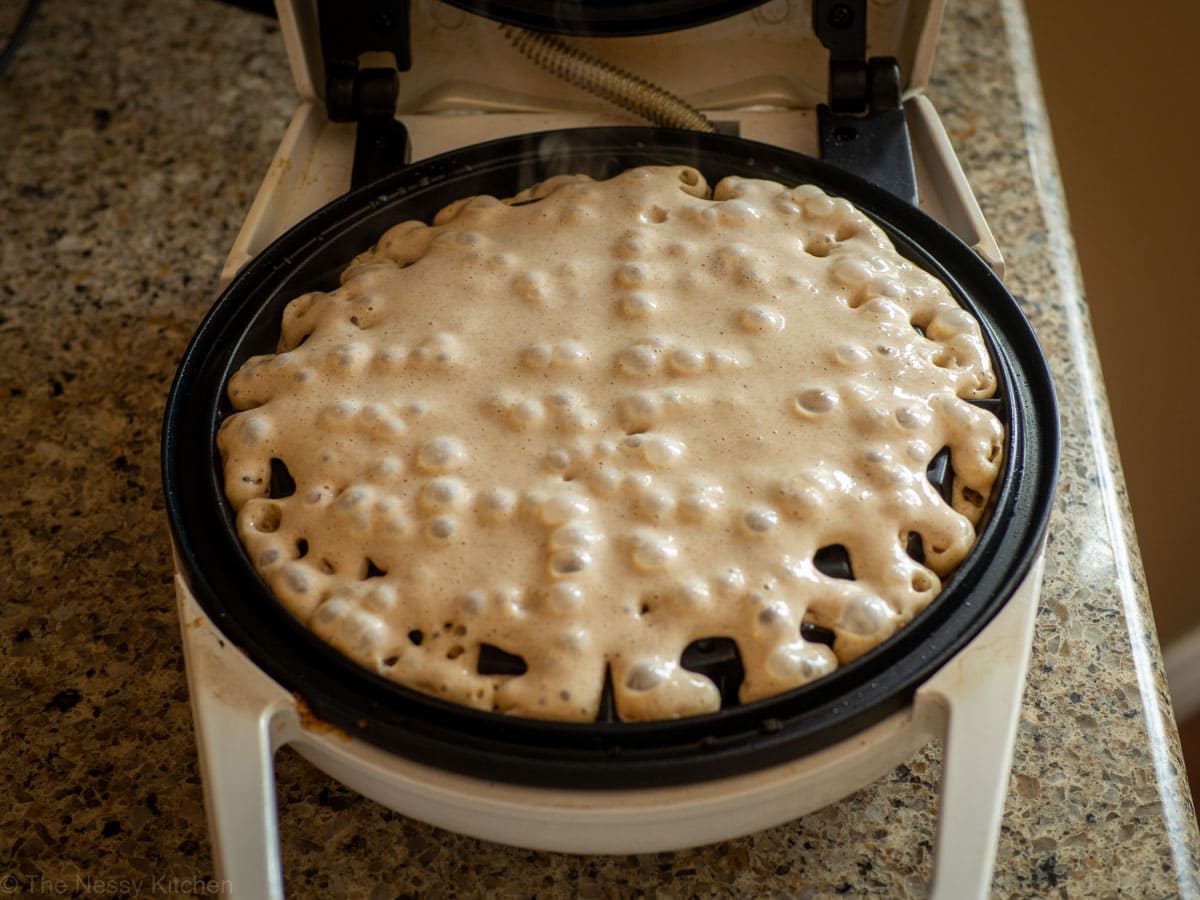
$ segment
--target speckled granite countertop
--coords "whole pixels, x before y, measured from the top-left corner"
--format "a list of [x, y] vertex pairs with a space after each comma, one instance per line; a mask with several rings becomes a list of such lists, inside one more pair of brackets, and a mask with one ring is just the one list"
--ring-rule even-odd
[[[214, 297], [217, 272], [295, 103], [276, 25], [206, 0], [47, 1], [10, 73], [0, 81], [0, 514], [0, 724], [0, 892], [68, 895], [201, 893], [214, 887], [175, 610], [158, 466], [158, 435], [166, 388], [189, 335]], [[1041, 335], [1060, 391], [1064, 437], [1061, 480], [994, 885], [996, 896], [1163, 897], [1199, 893], [1197, 834], [1098, 369], [1020, 8], [1014, 0], [953, 0], [930, 89], [1008, 261], [1009, 283]], [[939, 753], [931, 748], [876, 784], [802, 821], [697, 851], [623, 858], [583, 858], [505, 849], [416, 824], [348, 791], [285, 750], [278, 761], [285, 872], [294, 897], [497, 896], [729, 896], [920, 895], [929, 872]]]

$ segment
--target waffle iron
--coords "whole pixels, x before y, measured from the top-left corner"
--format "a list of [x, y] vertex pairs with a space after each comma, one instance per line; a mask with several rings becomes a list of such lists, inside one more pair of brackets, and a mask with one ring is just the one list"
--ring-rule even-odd
[[[830, 803], [884, 774], [934, 736], [946, 742], [934, 884], [939, 897], [984, 896], [989, 882], [1024, 678], [1057, 459], [1057, 415], [1050, 377], [1035, 337], [996, 273], [1001, 264], [930, 105], [903, 67], [926, 73], [941, 4], [913, 3], [897, 40], [898, 58], [871, 55], [875, 5], [817, 0], [811, 9], [749, 2], [565, 3], [468, 0], [340, 7], [286, 3], [279, 10], [302, 103], [230, 258], [230, 280], [183, 356], [168, 404], [163, 437], [164, 480], [177, 570], [176, 585], [217, 873], [244, 897], [282, 896], [271, 757], [285, 743], [351, 787], [405, 814], [466, 834], [538, 849], [588, 853], [644, 852], [695, 846], [778, 824]], [[415, 692], [361, 669], [313, 636], [274, 600], [242, 550], [224, 494], [214, 432], [230, 409], [224, 386], [246, 357], [274, 350], [282, 308], [296, 295], [332, 287], [345, 263], [394, 223], [431, 215], [453, 200], [481, 192], [505, 197], [552, 175], [583, 172], [599, 179], [640, 164], [694, 165], [713, 183], [728, 174], [813, 185], [850, 200], [879, 224], [905, 256], [940, 278], [981, 323], [1001, 385], [991, 406], [1006, 425], [1005, 465], [975, 548], [928, 609], [881, 646], [815, 684], [744, 706], [726, 689], [720, 712], [667, 722], [551, 723], [465, 709]], [[686, 50], [773, 34], [766, 62], [800, 23], [830, 50], [819, 55], [829, 95], [811, 107], [770, 93], [745, 52], [732, 63], [715, 133], [611, 123], [592, 104], [505, 54], [497, 23], [573, 36], [599, 55], [609, 47], [636, 59], [678, 40]], [[477, 40], [518, 77], [507, 99], [453, 78]], [[697, 648], [689, 665], [725, 687], [737, 662], [726, 647]], [[784, 145], [768, 140], [790, 124], [808, 131]], [[443, 68], [443, 80], [420, 71], [421, 49]], [[944, 488], [954, 473], [944, 467], [930, 476]], [[404, 99], [409, 69], [420, 101]], [[450, 43], [461, 52], [427, 52]], [[542, 100], [529, 100], [529, 77]], [[562, 126], [522, 131], [528, 123]]]

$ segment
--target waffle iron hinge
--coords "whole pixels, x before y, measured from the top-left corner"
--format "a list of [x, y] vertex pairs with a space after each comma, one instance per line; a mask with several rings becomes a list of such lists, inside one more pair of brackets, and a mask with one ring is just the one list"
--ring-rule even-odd
[[351, 3], [317, 0], [321, 50], [325, 68], [325, 106], [330, 121], [358, 123], [351, 180], [352, 189], [371, 182], [409, 163], [410, 147], [407, 128], [395, 118], [400, 72], [411, 69], [410, 18], [410, 0], [389, 0], [385, 3]]
[[829, 103], [818, 105], [818, 130], [820, 158], [862, 177], [915, 205], [918, 199], [913, 159], [901, 96], [899, 65], [893, 57], [866, 57], [866, 24], [867, 0], [813, 0], [813, 25], [816, 35], [830, 51], [829, 74]]

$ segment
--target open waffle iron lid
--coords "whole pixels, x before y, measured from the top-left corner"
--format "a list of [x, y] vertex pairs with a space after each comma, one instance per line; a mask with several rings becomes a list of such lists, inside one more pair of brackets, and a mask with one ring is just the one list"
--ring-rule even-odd
[[[1015, 592], [1040, 551], [1052, 499], [1057, 462], [1057, 413], [1051, 379], [1035, 337], [1011, 295], [976, 254], [941, 225], [895, 195], [827, 163], [769, 145], [724, 136], [657, 128], [626, 127], [577, 129], [519, 136], [467, 147], [422, 161], [344, 195], [296, 225], [244, 267], [204, 319], [184, 357], [168, 402], [163, 437], [163, 465], [168, 513], [181, 573], [212, 622], [264, 672], [303, 700], [315, 716], [390, 752], [432, 765], [488, 779], [549, 786], [608, 788], [699, 782], [778, 764], [847, 737], [907, 705], [917, 687], [976, 636]], [[729, 174], [818, 187], [852, 202], [881, 226], [902, 254], [941, 279], [981, 324], [999, 380], [997, 412], [1006, 427], [1005, 463], [975, 548], [929, 607], [885, 643], [819, 681], [779, 696], [690, 718], [644, 723], [563, 723], [524, 719], [468, 709], [413, 691], [360, 667], [313, 635], [277, 602], [255, 571], [237, 536], [233, 513], [225, 498], [215, 430], [232, 410], [226, 397], [227, 380], [249, 356], [274, 350], [284, 305], [303, 292], [333, 288], [344, 265], [392, 225], [407, 219], [427, 219], [453, 200], [480, 193], [507, 196], [553, 175], [582, 172], [599, 179], [643, 164], [696, 166], [712, 183]], [[719, 683], [729, 674], [715, 658], [706, 672]]]
[[444, 0], [277, 0], [280, 25], [298, 98], [325, 104], [331, 93], [330, 77], [346, 67], [368, 71], [392, 66], [400, 72], [396, 109], [414, 113], [447, 91], [456, 99], [467, 89], [486, 105], [500, 88], [518, 99], [550, 100], [554, 107], [605, 108], [572, 85], [556, 84], [517, 52], [503, 36], [501, 25], [571, 36], [572, 45], [632, 71], [649, 82], [691, 96], [713, 96], [756, 83], [766, 91], [762, 103], [811, 109], [824, 100], [830, 60], [827, 42], [812, 27], [818, 17], [841, 37], [862, 43], [869, 57], [893, 57], [899, 65], [900, 90], [907, 96], [924, 88], [930, 77], [945, 0], [769, 0]]

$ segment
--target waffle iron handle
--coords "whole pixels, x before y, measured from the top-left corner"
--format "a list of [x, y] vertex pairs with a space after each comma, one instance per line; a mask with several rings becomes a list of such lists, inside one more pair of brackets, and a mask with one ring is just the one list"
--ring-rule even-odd
[[818, 137], [820, 158], [886, 189], [904, 201], [916, 205], [918, 201], [916, 176], [901, 87], [902, 81], [898, 62], [892, 57], [867, 57], [867, 0], [814, 0], [812, 7], [813, 32], [830, 52], [828, 75], [828, 102], [818, 105]]
[[284, 900], [273, 760], [276, 749], [294, 738], [299, 729], [294, 699], [263, 675], [203, 617], [178, 575], [177, 588], [192, 707], [216, 881], [221, 885], [222, 896], [237, 900]]
[[976, 640], [919, 689], [915, 703], [935, 720], [941, 719], [944, 763], [939, 792], [937, 834], [931, 900], [981, 900], [989, 896], [998, 840], [1010, 775], [1014, 745], [1028, 665], [1028, 647], [1031, 642], [1043, 565], [1040, 557], [1015, 596]]

